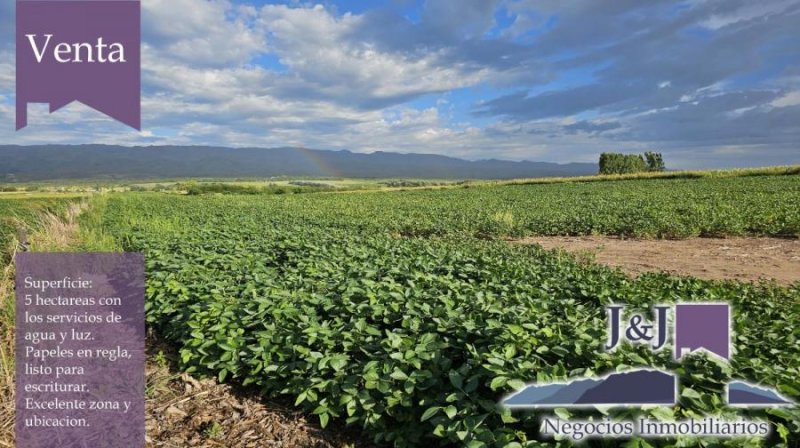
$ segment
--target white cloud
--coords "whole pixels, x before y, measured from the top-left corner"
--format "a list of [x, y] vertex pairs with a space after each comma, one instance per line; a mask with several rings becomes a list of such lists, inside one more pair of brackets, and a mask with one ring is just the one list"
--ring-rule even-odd
[[13, 92], [15, 88], [16, 67], [13, 53], [5, 51], [0, 51], [0, 92]]
[[236, 8], [227, 0], [143, 0], [142, 5], [142, 18], [144, 39], [149, 45], [171, 58], [191, 63], [196, 66], [201, 65], [218, 67], [244, 63], [248, 61], [256, 54], [265, 50], [265, 43], [262, 35], [250, 25], [254, 8]]
[[796, 90], [789, 92], [771, 102], [771, 105], [775, 107], [784, 107], [800, 105], [800, 90]]
[[742, 3], [742, 6], [734, 10], [719, 14], [715, 14], [701, 23], [702, 26], [714, 30], [741, 22], [760, 18], [768, 15], [781, 13], [788, 7], [796, 4], [796, 0], [760, 0], [758, 1]]
[[420, 54], [408, 54], [382, 51], [370, 42], [353, 38], [366, 16], [349, 14], [336, 16], [334, 12], [319, 5], [309, 8], [292, 8], [282, 5], [267, 5], [261, 11], [260, 25], [268, 35], [269, 48], [279, 54], [281, 63], [289, 67], [292, 74], [306, 83], [306, 87], [315, 95], [342, 103], [357, 104], [368, 107], [380, 107], [401, 102], [412, 97], [430, 93], [440, 92], [475, 85], [489, 78], [491, 73], [488, 68], [472, 67], [462, 63], [446, 63], [442, 61], [448, 56], [448, 49], [431, 50]]

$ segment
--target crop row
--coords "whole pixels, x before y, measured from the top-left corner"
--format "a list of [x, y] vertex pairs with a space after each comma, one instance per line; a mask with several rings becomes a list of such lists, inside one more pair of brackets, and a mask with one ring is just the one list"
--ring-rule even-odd
[[[268, 397], [288, 396], [326, 425], [332, 418], [363, 428], [378, 441], [404, 447], [428, 443], [465, 446], [539, 446], [537, 423], [543, 412], [510, 412], [497, 406], [498, 399], [529, 381], [562, 380], [636, 365], [675, 369], [681, 375], [682, 393], [680, 406], [639, 411], [572, 411], [577, 417], [592, 418], [646, 413], [660, 419], [695, 417], [711, 414], [733, 417], [738, 412], [724, 407], [721, 397], [724, 382], [733, 376], [768, 385], [795, 399], [800, 398], [800, 327], [800, 290], [765, 284], [721, 283], [651, 274], [633, 280], [617, 271], [583, 263], [533, 247], [511, 247], [501, 242], [457, 238], [429, 239], [403, 237], [377, 229], [360, 214], [367, 194], [326, 195], [318, 202], [289, 202], [279, 197], [181, 197], [161, 195], [121, 195], [108, 199], [100, 224], [102, 232], [115, 235], [123, 249], [147, 253], [147, 320], [159, 333], [179, 346], [184, 368], [257, 387]], [[667, 350], [656, 353], [634, 346], [606, 354], [602, 348], [606, 340], [605, 303], [625, 303], [637, 308], [675, 301], [728, 301], [735, 306], [735, 354], [729, 367], [698, 356], [677, 366]], [[790, 446], [800, 440], [800, 411], [778, 410], [748, 411], [751, 416], [769, 418], [775, 431], [767, 444]], [[459, 204], [445, 200], [437, 207], [461, 214]], [[729, 441], [729, 445], [748, 446], [749, 441]], [[572, 416], [567, 410], [557, 410], [560, 416]], [[388, 214], [398, 213], [386, 204]]]

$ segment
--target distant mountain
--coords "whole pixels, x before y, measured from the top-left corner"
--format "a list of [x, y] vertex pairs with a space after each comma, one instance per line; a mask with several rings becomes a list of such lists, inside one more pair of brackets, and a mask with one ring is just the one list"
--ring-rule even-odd
[[677, 380], [673, 374], [656, 370], [639, 369], [621, 373], [610, 374], [603, 378], [575, 380], [565, 384], [530, 385], [505, 399], [502, 404], [509, 407], [548, 407], [582, 405], [586, 406], [597, 405], [620, 405], [675, 404]]
[[87, 179], [222, 178], [258, 178], [278, 176], [373, 178], [492, 179], [590, 175], [597, 172], [596, 165], [583, 163], [557, 164], [540, 162], [491, 160], [469, 161], [436, 155], [377, 152], [369, 154], [361, 154], [348, 151], [330, 151], [296, 148], [235, 148], [192, 146], [129, 147], [102, 145], [43, 145], [39, 146], [0, 146], [0, 181], [21, 181]]

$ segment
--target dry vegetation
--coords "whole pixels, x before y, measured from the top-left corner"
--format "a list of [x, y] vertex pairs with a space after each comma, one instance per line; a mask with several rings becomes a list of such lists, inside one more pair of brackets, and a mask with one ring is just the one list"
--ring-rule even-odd
[[186, 373], [180, 372], [174, 349], [151, 338], [147, 341], [148, 353], [146, 368], [146, 443], [148, 447], [239, 447], [243, 448], [266, 447], [298, 447], [329, 448], [364, 447], [370, 445], [345, 431], [322, 430], [305, 415], [290, 404], [261, 400], [257, 391], [233, 387], [210, 378], [198, 379]]
[[14, 417], [14, 339], [13, 327], [7, 324], [14, 321], [14, 308], [13, 303], [10, 299], [10, 295], [13, 290], [12, 269], [10, 265], [4, 267], [0, 279], [0, 325], [0, 362], [0, 447], [13, 447]]
[[[0, 333], [0, 447], [14, 447], [14, 442], [14, 328], [13, 324], [15, 311], [13, 298], [14, 280], [14, 268], [13, 261], [3, 267], [0, 276]], [[18, 231], [17, 237], [11, 240], [5, 251], [11, 255], [10, 260], [13, 260], [15, 253], [19, 250], [35, 249], [42, 251], [51, 251], [66, 250], [74, 242], [78, 234], [77, 218], [87, 206], [87, 202], [76, 202], [68, 205], [63, 215], [46, 212], [39, 213], [31, 227], [38, 229], [28, 237], [24, 230]], [[20, 230], [24, 228], [20, 222]]]

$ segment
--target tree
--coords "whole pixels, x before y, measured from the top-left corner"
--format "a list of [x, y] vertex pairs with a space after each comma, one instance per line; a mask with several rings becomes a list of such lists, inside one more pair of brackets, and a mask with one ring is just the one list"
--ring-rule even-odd
[[644, 159], [641, 155], [635, 154], [607, 153], [602, 153], [599, 160], [600, 170], [600, 174], [626, 174], [647, 171], [647, 165]]
[[646, 161], [647, 167], [647, 171], [654, 172], [661, 172], [665, 171], [665, 165], [662, 154], [655, 152], [649, 151], [644, 154]]

